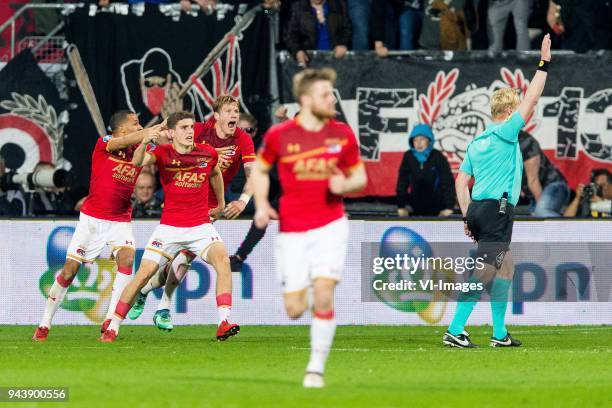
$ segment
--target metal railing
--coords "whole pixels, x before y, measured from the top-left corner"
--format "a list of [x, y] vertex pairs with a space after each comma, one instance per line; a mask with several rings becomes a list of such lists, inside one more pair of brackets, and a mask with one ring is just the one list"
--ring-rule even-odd
[[[15, 29], [17, 20], [27, 11], [33, 9], [54, 9], [61, 10], [64, 15], [73, 11], [77, 8], [84, 7], [85, 3], [73, 3], [71, 4], [26, 4], [16, 11], [14, 15], [0, 26], [0, 35], [8, 28], [10, 28], [10, 59], [14, 58], [15, 54], [16, 46]], [[65, 23], [61, 22], [44, 38], [47, 39], [53, 36], [63, 28], [64, 24]], [[41, 46], [45, 43], [43, 41], [37, 45]]]

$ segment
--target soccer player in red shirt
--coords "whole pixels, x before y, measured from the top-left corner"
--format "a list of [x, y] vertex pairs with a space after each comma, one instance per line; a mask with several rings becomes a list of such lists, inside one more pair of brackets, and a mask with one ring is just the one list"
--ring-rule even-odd
[[280, 201], [279, 234], [276, 244], [277, 271], [283, 286], [285, 307], [289, 318], [297, 319], [309, 308], [307, 290], [312, 286], [314, 303], [311, 330], [311, 353], [303, 383], [304, 387], [323, 387], [324, 366], [334, 337], [335, 326], [333, 299], [335, 286], [340, 280], [347, 249], [349, 226], [345, 216], [342, 195], [363, 189], [367, 182], [366, 172], [360, 158], [358, 142], [349, 126], [334, 119], [336, 102], [333, 92], [336, 74], [331, 68], [318, 69], [305, 69], [293, 78], [293, 93], [300, 106], [300, 114], [294, 119], [275, 126], [268, 131], [252, 174], [256, 207], [255, 222], [259, 228], [265, 227], [271, 218], [276, 218], [277, 214], [268, 201], [269, 171], [273, 165], [277, 164], [282, 191]]
[[47, 339], [52, 319], [63, 300], [82, 263], [91, 263], [99, 256], [105, 246], [109, 247], [118, 267], [113, 283], [111, 300], [105, 322], [102, 326], [102, 332], [108, 326], [120, 294], [131, 278], [132, 268], [135, 252], [134, 239], [131, 227], [131, 198], [140, 170], [131, 164], [134, 147], [147, 137], [156, 136], [166, 124], [162, 124], [143, 130], [136, 114], [130, 111], [119, 111], [110, 118], [110, 126], [113, 134], [98, 138], [92, 157], [92, 170], [89, 193], [81, 209], [79, 220], [67, 252], [65, 265], [50, 289], [43, 317], [32, 339], [40, 342]]
[[[229, 95], [224, 95], [217, 98], [213, 105], [214, 116], [205, 123], [197, 122], [194, 125], [195, 142], [206, 144], [216, 149], [219, 155], [219, 166], [223, 177], [224, 189], [228, 187], [238, 172], [242, 164], [248, 181], [255, 158], [253, 141], [247, 133], [237, 127], [239, 116], [239, 100]], [[165, 285], [164, 294], [161, 299], [153, 319], [156, 326], [161, 330], [170, 331], [173, 327], [169, 310], [173, 293], [185, 276], [191, 262], [195, 256], [187, 251], [181, 251], [171, 263], [166, 264], [165, 268], [161, 268], [140, 291], [134, 304], [128, 315], [132, 319], [138, 318], [144, 310], [147, 295], [152, 290]], [[231, 202], [225, 208], [223, 214], [225, 218], [234, 219], [244, 210], [252, 195], [249, 182], [247, 182], [239, 199]], [[208, 208], [216, 208], [218, 203], [214, 194], [210, 189], [208, 201]], [[174, 273], [167, 273], [171, 267]]]
[[[240, 326], [228, 322], [231, 305], [231, 276], [228, 253], [221, 239], [210, 222], [210, 217], [218, 217], [225, 207], [222, 175], [218, 163], [218, 154], [212, 147], [194, 142], [194, 115], [189, 112], [178, 112], [168, 116], [167, 123], [172, 143], [157, 146], [146, 152], [143, 144], [135, 151], [133, 162], [138, 167], [155, 163], [158, 168], [164, 192], [164, 206], [160, 223], [152, 235], [145, 249], [140, 267], [131, 283], [126, 286], [117, 305], [114, 316], [108, 328], [101, 337], [101, 342], [113, 342], [118, 334], [120, 324], [127, 314], [139, 291], [156, 272], [160, 265], [172, 260], [176, 253], [182, 249], [186, 249], [198, 255], [205, 261], [213, 266], [217, 273], [217, 285], [216, 289], [219, 320], [217, 339], [224, 340], [238, 333]], [[218, 207], [209, 210], [204, 203], [208, 203], [209, 182], [218, 201]], [[143, 143], [153, 140], [155, 138], [146, 138]]]

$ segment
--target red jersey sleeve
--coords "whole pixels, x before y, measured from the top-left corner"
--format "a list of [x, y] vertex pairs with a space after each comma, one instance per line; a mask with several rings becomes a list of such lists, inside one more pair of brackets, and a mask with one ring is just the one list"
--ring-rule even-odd
[[206, 149], [210, 152], [211, 159], [208, 165], [212, 167], [210, 168], [214, 168], [218, 163], [219, 156], [215, 148], [212, 147], [208, 145], [204, 145]]
[[280, 157], [280, 133], [275, 129], [271, 129], [273, 130], [268, 131], [265, 137], [261, 149], [260, 147], [258, 158], [270, 167], [274, 165]]
[[96, 142], [96, 144], [94, 148], [94, 150], [108, 153], [107, 146], [108, 148], [108, 142], [111, 140], [112, 136], [108, 135], [107, 136], [99, 137]]
[[344, 132], [346, 140], [346, 144], [343, 148], [343, 152], [338, 164], [338, 166], [341, 170], [350, 172], [356, 167], [362, 163], [360, 155], [360, 151], [358, 143], [354, 134], [350, 127], [348, 125], [344, 125]]
[[256, 157], [254, 149], [254, 145], [252, 140], [250, 136], [243, 131], [239, 130], [239, 143], [241, 154], [242, 164], [253, 162]]

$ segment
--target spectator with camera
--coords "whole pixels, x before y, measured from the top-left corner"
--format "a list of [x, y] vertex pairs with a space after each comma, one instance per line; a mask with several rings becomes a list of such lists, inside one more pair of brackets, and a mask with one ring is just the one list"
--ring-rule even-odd
[[592, 174], [589, 185], [579, 184], [576, 190], [576, 195], [564, 213], [564, 217], [591, 217], [595, 218], [604, 217], [610, 217], [612, 213], [612, 173], [607, 169], [594, 169]]
[[[67, 185], [68, 178], [68, 173], [63, 170], [57, 170], [55, 164], [48, 162], [39, 162], [35, 167], [32, 173], [39, 176], [35, 178], [40, 180], [34, 188], [27, 191], [28, 206], [27, 215], [32, 216], [65, 215], [72, 215], [76, 213], [74, 209], [75, 203], [70, 190]], [[49, 179], [53, 179], [53, 183], [48, 183]]]

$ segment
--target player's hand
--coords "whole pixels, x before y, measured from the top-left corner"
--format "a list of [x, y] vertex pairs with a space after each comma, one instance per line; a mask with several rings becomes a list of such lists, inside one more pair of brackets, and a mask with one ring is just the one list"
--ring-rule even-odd
[[346, 54], [348, 50], [348, 49], [346, 46], [342, 45], [336, 45], [338, 46], [334, 47], [334, 54], [335, 58], [339, 59], [343, 58]]
[[296, 59], [299, 65], [303, 67], [306, 67], [308, 64], [309, 60], [308, 56], [305, 51], [301, 50], [296, 53]]
[[442, 217], [446, 217], [450, 216], [453, 212], [453, 210], [451, 209], [444, 209], [439, 212], [439, 216]]
[[576, 190], [576, 198], [578, 199], [582, 198], [585, 185], [583, 184], [578, 184]]
[[262, 229], [266, 227], [271, 219], [278, 219], [278, 215], [276, 211], [271, 207], [269, 203], [267, 203], [262, 207], [258, 207], [255, 213], [254, 221], [257, 228]]
[[344, 194], [346, 190], [345, 188], [346, 178], [344, 174], [341, 170], [336, 167], [333, 169], [333, 173], [329, 180], [329, 186], [330, 190], [333, 194], [340, 195]]
[[209, 216], [211, 220], [211, 222], [213, 222], [223, 217], [224, 215], [224, 204], [213, 209], [209, 210]]
[[226, 206], [224, 210], [224, 214], [227, 219], [234, 219], [238, 217], [244, 210], [246, 207], [246, 203], [240, 200], [236, 200], [231, 202]]
[[467, 223], [464, 223], [464, 231], [466, 236], [467, 236], [475, 242], [477, 242], [476, 241], [472, 233], [469, 228]]
[[546, 34], [543, 39], [541, 49], [541, 59], [545, 61], [550, 61], [551, 59], [551, 43], [550, 34]]

